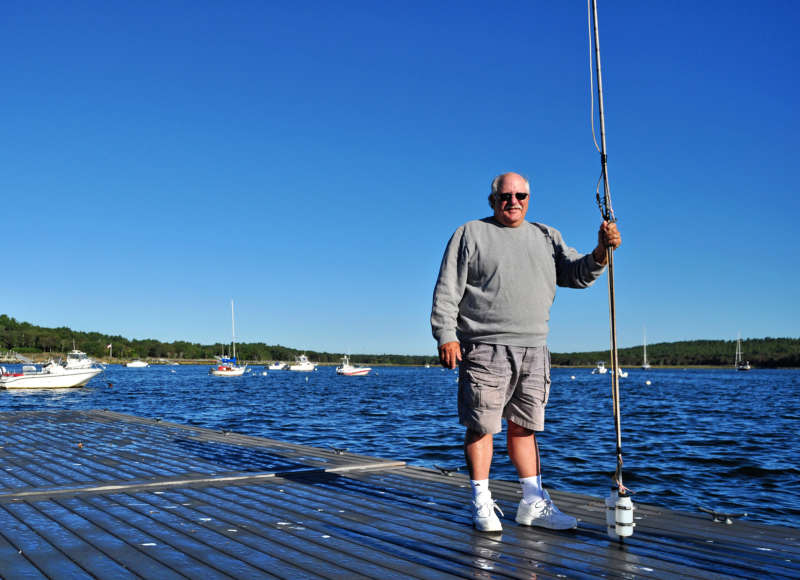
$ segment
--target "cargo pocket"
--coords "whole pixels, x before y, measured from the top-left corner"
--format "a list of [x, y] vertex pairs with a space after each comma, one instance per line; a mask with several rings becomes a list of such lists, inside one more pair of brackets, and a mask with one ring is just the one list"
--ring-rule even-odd
[[506, 379], [502, 377], [481, 369], [469, 368], [466, 371], [468, 386], [467, 388], [472, 405], [476, 409], [495, 409], [502, 408], [504, 400], [502, 389], [500, 388]]
[[544, 346], [542, 350], [535, 352], [534, 358], [526, 365], [525, 372], [521, 379], [519, 388], [515, 395], [522, 406], [530, 406], [534, 408], [543, 407], [547, 404], [550, 392], [550, 359], [549, 352]]

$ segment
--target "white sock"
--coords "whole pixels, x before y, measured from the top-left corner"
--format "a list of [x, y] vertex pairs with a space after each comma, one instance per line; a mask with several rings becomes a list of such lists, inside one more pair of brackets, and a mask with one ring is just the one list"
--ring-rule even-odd
[[520, 478], [519, 480], [522, 485], [523, 499], [526, 503], [531, 504], [544, 498], [544, 495], [541, 480], [541, 475], [537, 475], [524, 478]]
[[470, 480], [473, 502], [479, 504], [491, 501], [491, 493], [489, 489], [489, 479], [483, 480]]

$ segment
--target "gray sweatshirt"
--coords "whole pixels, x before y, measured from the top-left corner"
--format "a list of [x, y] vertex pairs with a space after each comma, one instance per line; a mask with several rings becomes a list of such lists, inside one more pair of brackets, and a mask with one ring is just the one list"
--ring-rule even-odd
[[591, 254], [583, 255], [565, 244], [559, 231], [543, 224], [526, 222], [515, 228], [502, 226], [492, 217], [471, 221], [458, 228], [447, 245], [434, 292], [431, 319], [432, 332], [439, 346], [452, 341], [484, 343], [531, 347], [545, 345], [548, 333], [549, 312], [555, 296], [556, 286], [587, 288], [602, 274], [605, 268], [597, 263]]

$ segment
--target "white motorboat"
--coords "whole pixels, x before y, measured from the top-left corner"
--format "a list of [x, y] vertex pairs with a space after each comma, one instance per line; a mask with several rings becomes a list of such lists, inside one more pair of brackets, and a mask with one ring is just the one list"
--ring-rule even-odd
[[268, 366], [268, 370], [274, 370], [272, 371], [281, 370], [285, 370], [289, 367], [288, 366], [287, 364], [279, 361], [275, 361]]
[[310, 362], [305, 354], [296, 357], [296, 361], [294, 364], [290, 365], [288, 370], [298, 372], [310, 372], [316, 370], [316, 364]]
[[743, 360], [741, 345], [741, 335], [739, 334], [737, 338], [736, 352], [735, 357], [735, 368], [739, 371], [747, 371], [751, 370], [751, 365], [748, 361]]
[[235, 342], [235, 330], [234, 307], [234, 301], [231, 300], [232, 339], [232, 357], [217, 357], [218, 364], [209, 370], [209, 374], [213, 376], [230, 377], [235, 377], [242, 376], [247, 369], [247, 365], [241, 366], [237, 365]]
[[135, 368], [143, 368], [151, 366], [146, 361], [136, 360], [135, 360], [130, 362], [126, 363], [126, 367]]
[[608, 371], [603, 361], [598, 361], [595, 368], [591, 370], [591, 374], [606, 374]]
[[369, 367], [363, 367], [355, 366], [350, 363], [349, 356], [345, 355], [342, 359], [342, 365], [336, 368], [336, 373], [340, 375], [349, 376], [367, 376], [372, 369]]
[[0, 367], [0, 388], [11, 389], [52, 389], [82, 387], [91, 379], [103, 370], [95, 367], [83, 368], [68, 368], [52, 360], [40, 367], [33, 365], [23, 365], [21, 372], [8, 372], [5, 367]]

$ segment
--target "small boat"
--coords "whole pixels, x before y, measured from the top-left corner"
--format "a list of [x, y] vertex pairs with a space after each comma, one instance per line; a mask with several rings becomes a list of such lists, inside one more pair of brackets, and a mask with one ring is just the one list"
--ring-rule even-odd
[[130, 362], [126, 363], [126, 367], [135, 368], [143, 368], [151, 366], [147, 362], [139, 360], [135, 360]]
[[281, 370], [285, 370], [289, 367], [288, 366], [287, 364], [279, 361], [275, 361], [268, 366], [268, 370], [274, 370], [272, 371]]
[[340, 375], [349, 376], [367, 376], [372, 369], [369, 367], [364, 367], [354, 366], [350, 363], [349, 356], [345, 355], [342, 359], [342, 365], [336, 368], [336, 373]]
[[288, 370], [298, 372], [310, 372], [316, 370], [316, 365], [308, 360], [307, 356], [304, 353], [296, 358], [296, 362], [289, 366]]
[[235, 342], [235, 332], [234, 303], [231, 299], [232, 338], [232, 356], [228, 357], [222, 356], [216, 357], [218, 362], [216, 366], [211, 367], [209, 374], [213, 376], [232, 377], [242, 376], [247, 369], [247, 365], [241, 366], [237, 365]]
[[608, 370], [605, 365], [604, 361], [598, 361], [595, 368], [591, 370], [591, 374], [605, 374], [609, 371]]
[[209, 370], [209, 374], [216, 376], [234, 377], [243, 375], [247, 367], [246, 365], [242, 366], [238, 366], [236, 357], [217, 357], [218, 364]]
[[617, 373], [619, 377], [623, 378], [627, 378], [628, 376], [628, 372], [623, 370], [622, 368], [617, 368]]
[[8, 372], [5, 367], [0, 367], [0, 388], [11, 389], [52, 389], [82, 387], [91, 379], [102, 371], [102, 369], [93, 367], [85, 368], [69, 368], [52, 360], [40, 367], [36, 365], [23, 365], [22, 372]]
[[643, 362], [641, 367], [643, 370], [647, 370], [651, 368], [647, 358], [647, 348], [646, 337], [646, 333], [643, 329]]
[[735, 368], [739, 371], [747, 371], [751, 370], [751, 366], [749, 362], [743, 360], [741, 345], [741, 334], [737, 338], [737, 342], [735, 358]]

